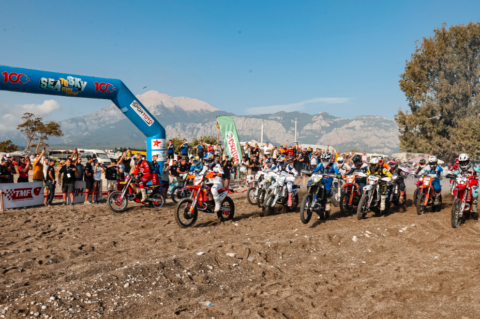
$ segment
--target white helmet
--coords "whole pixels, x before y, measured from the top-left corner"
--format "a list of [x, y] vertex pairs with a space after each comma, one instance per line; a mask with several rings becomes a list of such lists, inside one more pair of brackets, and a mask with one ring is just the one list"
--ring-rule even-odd
[[430, 156], [428, 160], [428, 163], [431, 167], [434, 166], [436, 167], [438, 163], [438, 159], [434, 156]]
[[344, 166], [345, 162], [343, 157], [341, 156], [337, 158], [337, 166], [341, 168]]
[[459, 166], [464, 170], [466, 170], [470, 168], [470, 161], [469, 156], [465, 153], [461, 153], [458, 158], [459, 162]]
[[379, 164], [379, 159], [376, 157], [372, 157], [369, 162], [371, 168], [377, 168]]

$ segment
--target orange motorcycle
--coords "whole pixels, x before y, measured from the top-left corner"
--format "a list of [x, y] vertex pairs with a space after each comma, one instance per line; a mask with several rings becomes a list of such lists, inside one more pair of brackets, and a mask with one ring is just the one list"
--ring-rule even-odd
[[428, 207], [430, 207], [432, 212], [440, 212], [442, 204], [442, 198], [440, 194], [440, 205], [434, 205], [435, 193], [432, 183], [435, 179], [441, 180], [441, 177], [439, 177], [435, 174], [421, 174], [414, 177], [421, 178], [420, 182], [418, 186], [418, 192], [416, 206], [418, 215], [421, 215], [425, 213]]
[[341, 176], [346, 181], [341, 187], [340, 208], [341, 212], [347, 215], [351, 214], [353, 211], [353, 206], [357, 206], [359, 202], [362, 195], [360, 191], [360, 186], [356, 183], [356, 179], [357, 175], [351, 174], [353, 175]]
[[[198, 211], [202, 211], [206, 213], [214, 213], [215, 203], [211, 191], [211, 186], [208, 182], [208, 179], [214, 178], [216, 175], [212, 172], [208, 172], [206, 175], [188, 176], [189, 179], [193, 179], [192, 185], [185, 186], [192, 194], [190, 198], [182, 199], [177, 205], [175, 218], [178, 225], [183, 228], [193, 227], [198, 217]], [[220, 221], [224, 221], [233, 220], [235, 209], [233, 200], [229, 197], [227, 195], [232, 192], [231, 189], [223, 188], [218, 191], [221, 202], [221, 208], [217, 215]]]

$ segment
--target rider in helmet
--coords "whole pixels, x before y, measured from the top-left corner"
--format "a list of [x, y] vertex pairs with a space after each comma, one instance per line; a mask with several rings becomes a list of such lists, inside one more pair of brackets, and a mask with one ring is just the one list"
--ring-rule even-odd
[[141, 154], [138, 153], [133, 156], [134, 162], [135, 160], [136, 169], [133, 175], [137, 177], [137, 181], [139, 185], [141, 194], [142, 194], [142, 198], [141, 201], [145, 202], [147, 198], [146, 191], [144, 187], [149, 181], [152, 181], [153, 176], [150, 167], [149, 162], [145, 161]]
[[405, 168], [405, 170], [401, 168], [398, 166], [398, 162], [393, 158], [391, 159], [390, 159], [388, 163], [390, 167], [390, 171], [393, 175], [397, 175], [397, 179], [396, 179], [395, 183], [398, 184], [400, 192], [400, 201], [399, 199], [400, 204], [402, 204], [405, 197], [405, 192], [406, 188], [405, 183], [405, 179], [408, 174], [407, 170]]
[[[379, 164], [379, 159], [376, 157], [372, 157], [370, 160], [369, 164], [369, 168], [367, 172], [367, 175], [374, 175], [380, 177], [378, 178], [388, 177], [392, 178], [392, 174], [384, 166]], [[379, 189], [381, 197], [380, 210], [381, 211], [385, 211], [386, 207], [386, 205], [385, 207], [387, 195], [386, 197], [387, 187], [387, 182], [383, 181], [380, 178], [379, 185]]]
[[203, 165], [200, 161], [200, 160], [199, 156], [195, 156], [193, 159], [192, 163], [189, 170], [189, 173], [193, 175], [198, 175], [203, 169]]
[[[315, 169], [312, 173], [336, 174], [338, 178], [341, 178], [341, 174], [340, 171], [335, 164], [331, 160], [332, 157], [330, 152], [325, 152], [321, 154], [320, 163]], [[325, 215], [320, 214], [320, 218], [324, 217], [328, 218], [331, 208], [331, 191], [333, 183], [333, 177], [324, 176], [322, 180], [322, 184], [325, 188], [326, 194], [323, 199], [322, 205], [325, 209]]]
[[273, 161], [269, 156], [264, 162], [263, 167], [263, 171], [269, 171], [275, 169], [275, 166], [273, 165]]
[[222, 188], [223, 184], [223, 176], [224, 172], [222, 166], [214, 160], [214, 153], [207, 153], [203, 158], [204, 164], [203, 168], [199, 175], [203, 175], [209, 172], [214, 172], [214, 177], [209, 179], [207, 183], [212, 184], [211, 188], [211, 192], [215, 203], [215, 213], [219, 212], [221, 208], [221, 202], [220, 197], [218, 191]]
[[347, 164], [345, 162], [344, 158], [341, 156], [340, 155], [337, 159], [336, 165], [341, 174], [343, 175], [349, 171], [350, 171], [351, 167]]
[[418, 165], [419, 165], [417, 169], [415, 174], [417, 175], [418, 174], [425, 168], [426, 164], [426, 160], [423, 158], [422, 157], [419, 161]]
[[[459, 163], [458, 164], [458, 168], [452, 173], [456, 175], [462, 174], [461, 175], [466, 177], [475, 176], [480, 176], [480, 167], [471, 163], [469, 156], [465, 153], [461, 153], [458, 158]], [[478, 180], [472, 179], [474, 180], [470, 180], [470, 186], [472, 189], [472, 212], [477, 213], [478, 211], [477, 207], [478, 199]]]
[[283, 171], [288, 174], [286, 180], [287, 187], [288, 193], [288, 205], [290, 208], [293, 204], [293, 187], [295, 179], [298, 175], [297, 170], [293, 166], [293, 156], [289, 156], [281, 155], [277, 160], [277, 166], [273, 169], [276, 173], [280, 175]]
[[[366, 173], [368, 170], [368, 164], [364, 163], [361, 156], [357, 154], [353, 156], [352, 160], [353, 162], [353, 166], [350, 171], [349, 171], [344, 175], [351, 175], [357, 173]], [[366, 184], [366, 177], [358, 177], [358, 176], [355, 178], [355, 182], [359, 185], [360, 191], [361, 192], [363, 192], [363, 188]]]
[[[438, 160], [435, 156], [431, 155], [428, 160], [428, 163], [422, 171], [426, 174], [435, 174], [438, 176], [436, 177], [441, 177], [441, 173], [443, 172], [443, 168], [439, 165], [438, 164]], [[434, 188], [435, 194], [435, 198], [434, 205], [440, 205], [441, 187], [440, 180], [436, 179], [433, 179], [432, 184]]]

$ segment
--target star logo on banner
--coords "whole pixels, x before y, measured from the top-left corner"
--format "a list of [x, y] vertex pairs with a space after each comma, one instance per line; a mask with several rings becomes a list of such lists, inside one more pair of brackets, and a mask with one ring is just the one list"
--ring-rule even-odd
[[155, 147], [159, 147], [161, 143], [161, 141], [159, 140], [153, 140], [153, 146]]

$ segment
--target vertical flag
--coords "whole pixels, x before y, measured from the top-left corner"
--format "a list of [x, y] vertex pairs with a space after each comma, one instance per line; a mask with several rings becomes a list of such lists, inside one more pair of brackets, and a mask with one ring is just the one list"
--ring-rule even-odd
[[241, 147], [236, 128], [234, 120], [229, 116], [218, 116], [217, 119], [217, 123], [220, 128], [223, 138], [225, 145], [225, 149], [227, 153], [231, 159], [236, 159], [240, 162], [242, 158], [242, 152]]

